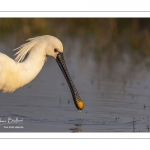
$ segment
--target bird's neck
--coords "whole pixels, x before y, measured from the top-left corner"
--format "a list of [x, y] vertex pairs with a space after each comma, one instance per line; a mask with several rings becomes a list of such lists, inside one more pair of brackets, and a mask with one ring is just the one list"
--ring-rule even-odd
[[39, 49], [36, 50], [35, 48], [32, 52], [32, 49], [28, 56], [24, 62], [16, 64], [18, 65], [18, 72], [20, 77], [21, 83], [22, 81], [22, 86], [28, 83], [34, 79], [38, 74], [41, 70], [44, 64], [46, 57], [46, 55], [44, 51], [40, 51]]

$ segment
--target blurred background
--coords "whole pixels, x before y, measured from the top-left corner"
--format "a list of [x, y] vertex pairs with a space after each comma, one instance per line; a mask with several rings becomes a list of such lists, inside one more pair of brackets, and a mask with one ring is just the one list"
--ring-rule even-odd
[[[15, 52], [11, 51], [23, 44], [29, 38], [42, 35], [54, 35], [62, 41], [64, 48], [64, 53], [69, 72], [81, 96], [85, 102], [85, 107], [81, 115], [74, 106], [68, 86], [56, 63], [52, 58], [48, 58], [42, 71], [33, 82], [11, 94], [6, 94], [0, 93], [1, 104], [0, 115], [4, 117], [8, 116], [17, 117], [23, 117], [25, 121], [24, 129], [17, 130], [18, 131], [28, 131], [71, 132], [110, 132], [119, 131], [124, 132], [135, 131], [139, 132], [143, 131], [149, 132], [150, 98], [150, 19], [148, 18], [0, 18], [0, 51], [14, 59]], [[9, 131], [1, 127], [0, 131]]]
[[9, 51], [13, 48], [17, 47], [20, 43], [24, 43], [25, 40], [31, 37], [42, 35], [53, 35], [57, 37], [64, 43], [66, 42], [68, 44], [64, 44], [64, 48], [68, 53], [72, 51], [72, 47], [78, 46], [81, 58], [84, 57], [92, 58], [94, 61], [96, 66], [98, 67], [104, 59], [109, 67], [113, 67], [114, 64], [119, 61], [122, 62], [126, 61], [126, 59], [130, 59], [127, 61], [131, 61], [129, 68], [130, 74], [141, 65], [143, 65], [148, 69], [150, 65], [150, 41], [150, 18], [10, 18], [4, 19], [3, 17], [0, 21], [0, 31], [1, 39], [0, 41], [2, 45], [6, 46]]

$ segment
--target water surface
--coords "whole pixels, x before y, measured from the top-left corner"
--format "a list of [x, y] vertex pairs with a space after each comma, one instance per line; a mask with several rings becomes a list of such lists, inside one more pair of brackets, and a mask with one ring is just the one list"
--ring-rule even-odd
[[[63, 75], [56, 62], [53, 58], [48, 58], [40, 74], [29, 84], [19, 89], [12, 93], [0, 93], [0, 121], [8, 120], [9, 117], [14, 120], [19, 119], [24, 121], [21, 124], [17, 123], [5, 124], [1, 123], [0, 128], [0, 132], [149, 132], [150, 120], [149, 122], [150, 108], [150, 71], [144, 67], [139, 68], [136, 66], [131, 66], [129, 54], [125, 55], [126, 60], [122, 61], [114, 62], [114, 64], [109, 64], [104, 60], [98, 63], [94, 61], [94, 58], [90, 56], [82, 57], [78, 46], [74, 46], [69, 54], [65, 51], [64, 53], [67, 66], [73, 81], [81, 97], [85, 103], [85, 107], [82, 111], [78, 111], [74, 105], [71, 93]], [[12, 52], [3, 50], [0, 50], [10, 56], [12, 56]], [[14, 127], [18, 126], [18, 128]]]

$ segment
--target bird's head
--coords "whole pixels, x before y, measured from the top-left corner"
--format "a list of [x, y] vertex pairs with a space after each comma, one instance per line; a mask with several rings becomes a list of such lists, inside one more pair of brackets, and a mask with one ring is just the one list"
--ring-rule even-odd
[[60, 40], [55, 37], [51, 36], [49, 36], [49, 38], [46, 49], [46, 54], [55, 58], [61, 70], [64, 75], [69, 86], [72, 94], [75, 105], [78, 108], [76, 109], [82, 110], [84, 107], [84, 103], [81, 99], [76, 89], [70, 76], [66, 65], [65, 62], [63, 54], [63, 46]]
[[63, 45], [59, 39], [53, 36], [49, 36], [45, 38], [47, 38], [46, 50], [46, 54], [47, 56], [51, 56], [55, 58], [55, 60], [58, 54], [59, 53], [63, 53]]

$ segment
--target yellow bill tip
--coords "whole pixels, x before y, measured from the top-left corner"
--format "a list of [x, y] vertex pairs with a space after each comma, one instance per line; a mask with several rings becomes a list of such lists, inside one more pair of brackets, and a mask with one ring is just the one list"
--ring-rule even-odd
[[84, 107], [84, 102], [82, 101], [78, 101], [77, 103], [79, 111], [80, 109], [81, 111]]

